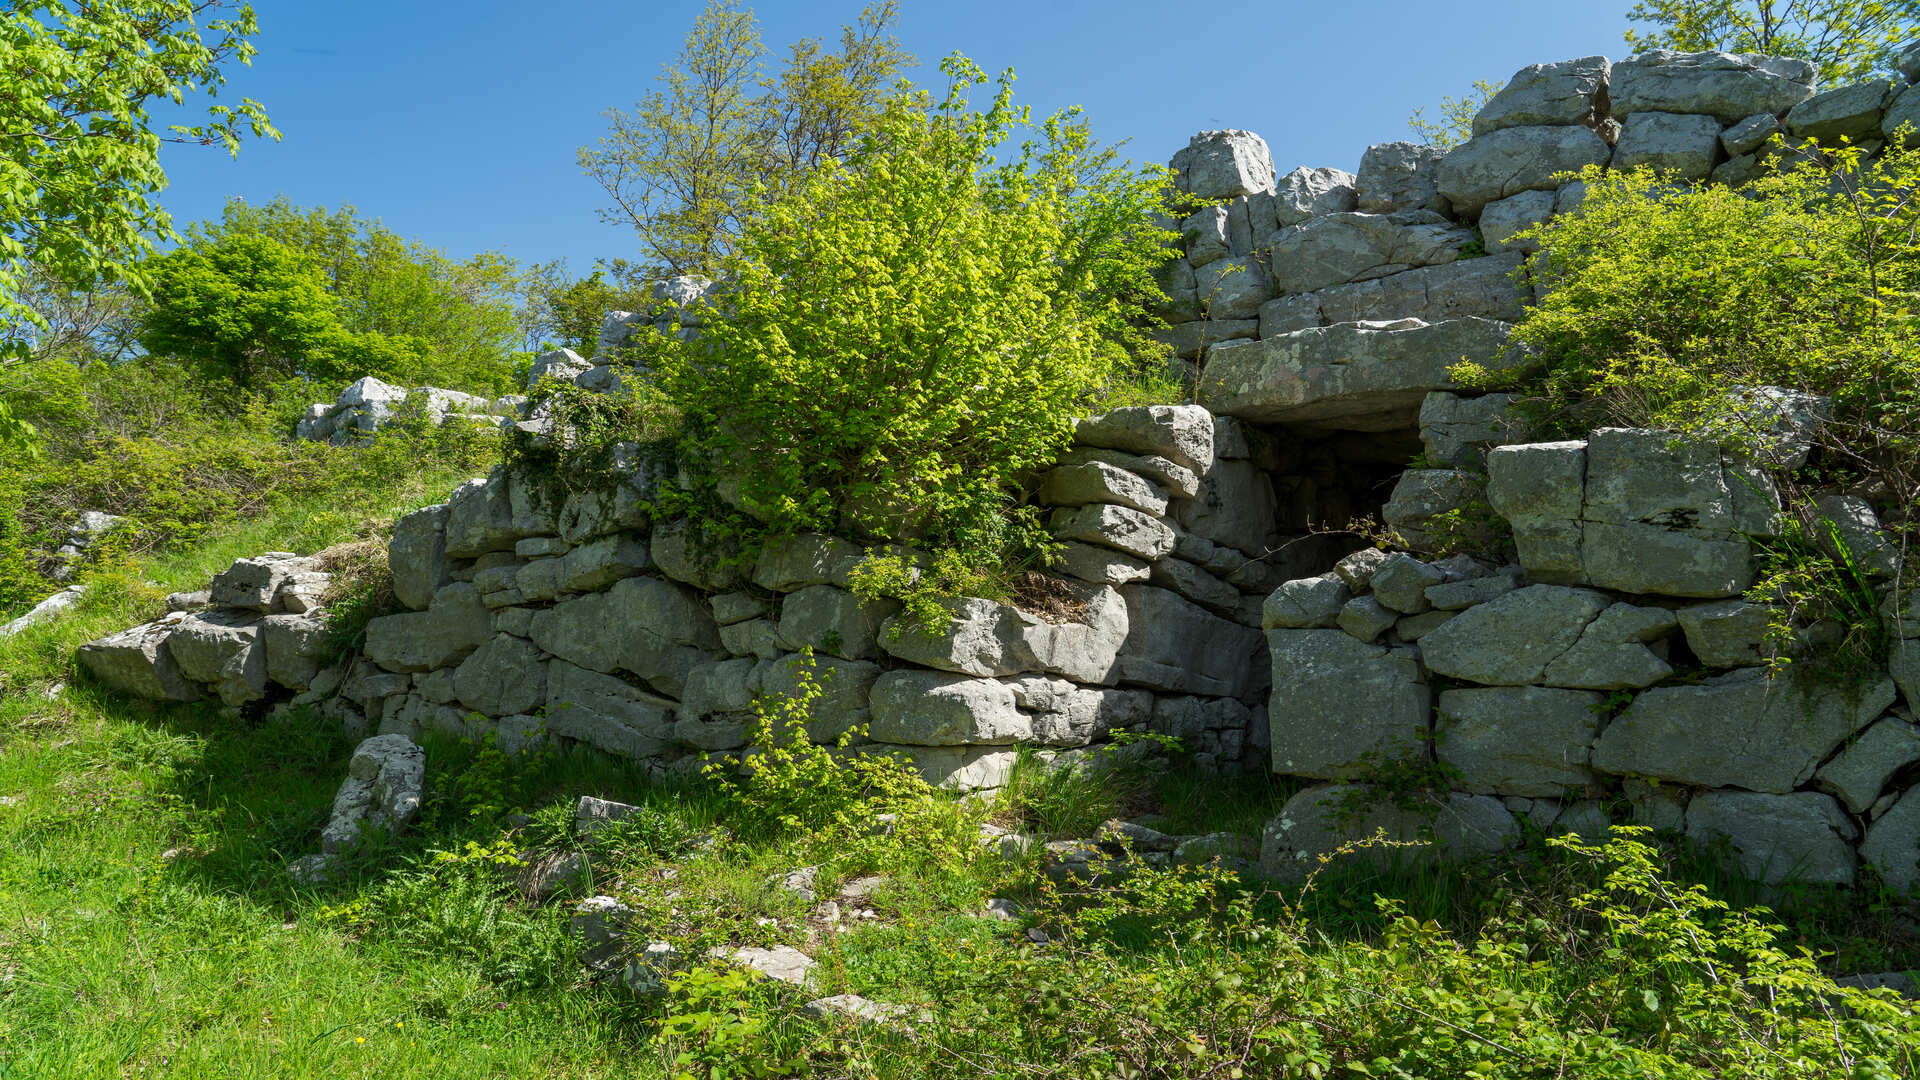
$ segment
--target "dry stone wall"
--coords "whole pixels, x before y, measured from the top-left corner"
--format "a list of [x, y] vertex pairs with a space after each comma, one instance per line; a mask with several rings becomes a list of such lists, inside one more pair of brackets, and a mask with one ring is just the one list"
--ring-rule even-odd
[[[399, 521], [389, 549], [396, 595], [407, 610], [375, 620], [350, 664], [320, 667], [315, 567], [289, 555], [242, 561], [217, 580], [206, 605], [86, 646], [80, 659], [104, 681], [150, 697], [252, 704], [286, 696], [357, 732], [491, 734], [505, 749], [565, 740], [647, 762], [663, 777], [742, 748], [754, 699], [796, 689], [795, 656], [809, 648], [824, 682], [811, 733], [822, 742], [859, 729], [861, 750], [903, 754], [935, 781], [975, 789], [1001, 785], [1020, 746], [1069, 761], [1118, 730], [1178, 735], [1203, 769], [1265, 768], [1308, 784], [1268, 826], [1259, 866], [1275, 878], [1300, 875], [1320, 854], [1373, 831], [1433, 841], [1416, 856], [1376, 847], [1357, 858], [1430, 857], [1496, 851], [1529, 827], [1594, 834], [1631, 820], [1723, 845], [1754, 879], [1849, 883], [1867, 866], [1900, 889], [1920, 874], [1920, 600], [1894, 590], [1899, 563], [1865, 500], [1832, 491], [1816, 504], [1880, 578], [1896, 646], [1889, 671], [1837, 686], [1769, 676], [1774, 651], [1818, 644], [1822, 627], [1800, 627], [1801, 644], [1768, 638], [1774, 613], [1747, 600], [1757, 550], [1780, 526], [1776, 472], [1807, 464], [1826, 402], [1781, 388], [1753, 387], [1747, 427], [1766, 434], [1751, 459], [1654, 431], [1605, 428], [1576, 441], [1532, 442], [1505, 395], [1463, 392], [1447, 374], [1463, 358], [1494, 370], [1519, 361], [1508, 334], [1532, 298], [1524, 227], [1578, 207], [1582, 189], [1556, 175], [1586, 166], [1659, 165], [1695, 182], [1742, 183], [1772, 149], [1770, 135], [1876, 143], [1920, 115], [1920, 89], [1883, 82], [1816, 92], [1808, 65], [1762, 57], [1654, 52], [1617, 63], [1596, 56], [1522, 69], [1474, 120], [1473, 138], [1447, 152], [1403, 142], [1370, 147], [1355, 173], [1316, 167], [1280, 174], [1259, 135], [1203, 131], [1172, 160], [1182, 189], [1213, 204], [1179, 221], [1181, 256], [1163, 268], [1170, 345], [1199, 404], [1125, 409], [1081, 421], [1071, 449], [1035, 486], [1065, 547], [1047, 616], [984, 598], [955, 599], [944, 630], [924, 634], [848, 589], [863, 548], [841, 537], [803, 536], [768, 549], [749, 567], [720, 566], [679, 522], [648, 519], [652, 469], [636, 452], [620, 488], [547, 506], [524, 479], [500, 470]], [[633, 332], [695, 333], [711, 282], [663, 281], [653, 312], [610, 315], [598, 355], [544, 354], [533, 374], [618, 393], [629, 370], [614, 357]], [[1382, 780], [1411, 775], [1446, 781], [1412, 810]], [[1394, 552], [1360, 541], [1350, 526], [1376, 516], [1402, 542]], [[1437, 555], [1444, 546], [1492, 550], [1510, 529], [1510, 559]]]

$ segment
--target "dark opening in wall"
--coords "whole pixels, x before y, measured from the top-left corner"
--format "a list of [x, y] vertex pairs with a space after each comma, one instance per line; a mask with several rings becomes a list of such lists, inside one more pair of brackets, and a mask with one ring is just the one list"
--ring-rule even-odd
[[1251, 464], [1265, 473], [1273, 492], [1275, 537], [1268, 560], [1277, 582], [1327, 573], [1343, 556], [1370, 544], [1369, 531], [1378, 528], [1380, 512], [1402, 474], [1423, 450], [1418, 430], [1412, 426], [1381, 431], [1344, 431], [1316, 428], [1246, 425]]

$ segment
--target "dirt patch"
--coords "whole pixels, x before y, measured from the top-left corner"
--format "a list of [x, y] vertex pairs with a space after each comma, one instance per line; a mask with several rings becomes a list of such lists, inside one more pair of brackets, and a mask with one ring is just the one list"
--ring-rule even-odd
[[1085, 622], [1088, 611], [1087, 586], [1073, 583], [1061, 578], [1033, 571], [1025, 571], [1015, 576], [1009, 584], [1007, 601], [1020, 610], [1055, 624]]

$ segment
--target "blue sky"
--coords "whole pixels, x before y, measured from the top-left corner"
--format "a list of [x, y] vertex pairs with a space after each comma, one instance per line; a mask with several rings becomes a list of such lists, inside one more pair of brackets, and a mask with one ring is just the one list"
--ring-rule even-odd
[[[599, 256], [632, 256], [631, 233], [598, 221], [602, 193], [575, 165], [575, 150], [604, 133], [603, 109], [632, 105], [677, 52], [705, 0], [551, 0], [543, 6], [497, 0], [254, 0], [262, 27], [253, 68], [236, 70], [226, 94], [258, 97], [285, 135], [281, 143], [249, 143], [236, 162], [216, 150], [169, 146], [164, 161], [173, 183], [161, 199], [181, 224], [216, 214], [230, 196], [261, 202], [282, 192], [303, 206], [352, 204], [396, 230], [459, 255], [490, 249], [533, 262], [564, 256], [581, 273]], [[1128, 154], [1163, 162], [1196, 130], [1227, 127], [1254, 130], [1268, 139], [1281, 172], [1301, 164], [1355, 168], [1366, 145], [1405, 137], [1410, 109], [1465, 90], [1475, 78], [1503, 79], [1523, 65], [1598, 53], [1621, 57], [1627, 0], [1388, 0], [1205, 6], [1196, 18], [1187, 5], [1137, 0], [902, 0], [901, 38], [934, 82], [938, 58], [959, 50], [992, 71], [1015, 69], [1017, 98], [1041, 113], [1081, 104], [1103, 140], [1130, 139]], [[753, 6], [772, 50], [804, 36], [832, 36], [856, 15], [861, 1], [763, 0]]]

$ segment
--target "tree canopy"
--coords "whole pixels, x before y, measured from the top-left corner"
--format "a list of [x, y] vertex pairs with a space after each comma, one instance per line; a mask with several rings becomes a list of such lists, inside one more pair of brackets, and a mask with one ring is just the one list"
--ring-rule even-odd
[[[156, 131], [152, 110], [158, 101], [179, 105], [190, 95], [216, 96], [232, 63], [246, 64], [254, 53], [255, 16], [251, 5], [220, 0], [17, 0], [0, 9], [0, 329], [0, 369], [32, 357], [32, 328], [45, 329], [45, 320], [19, 296], [29, 265], [71, 288], [85, 289], [104, 279], [144, 286], [147, 274], [139, 262], [157, 240], [174, 238], [170, 217], [151, 197], [166, 185], [158, 154], [164, 141], [217, 146], [236, 153], [245, 135], [278, 137], [261, 105], [248, 98], [235, 105], [211, 104], [205, 123], [172, 125]], [[0, 439], [23, 441], [31, 434], [0, 398]]]
[[1891, 71], [1894, 54], [1920, 30], [1920, 0], [1642, 0], [1629, 11], [1628, 19], [1658, 27], [1646, 33], [1628, 29], [1625, 41], [1637, 50], [1664, 48], [1682, 51], [1716, 50], [1798, 58], [1817, 64], [1820, 82], [1829, 85], [1855, 81], [1877, 72]]
[[643, 260], [666, 274], [712, 271], [738, 239], [743, 210], [753, 201], [792, 186], [806, 172], [845, 153], [862, 126], [876, 116], [897, 75], [912, 61], [891, 34], [898, 17], [897, 0], [884, 0], [863, 10], [854, 24], [843, 28], [838, 50], [829, 50], [816, 38], [794, 43], [779, 75], [770, 77], [763, 66], [766, 53], [754, 15], [735, 0], [710, 0], [678, 56], [660, 75], [661, 88], [648, 93], [630, 110], [608, 110], [609, 132], [597, 145], [579, 150], [578, 162], [604, 189], [614, 204], [601, 213], [607, 221], [631, 225], [640, 240]]

